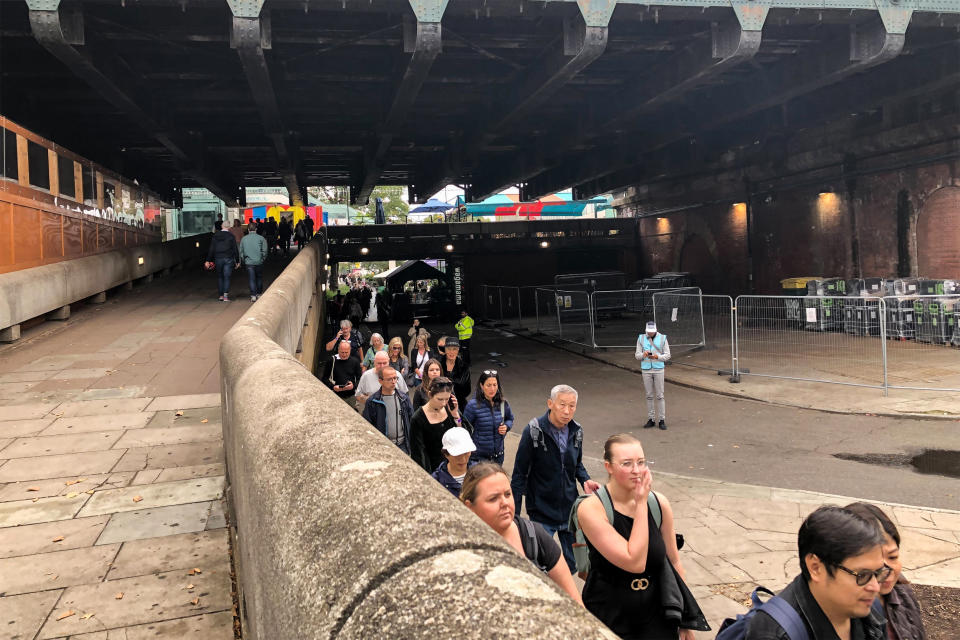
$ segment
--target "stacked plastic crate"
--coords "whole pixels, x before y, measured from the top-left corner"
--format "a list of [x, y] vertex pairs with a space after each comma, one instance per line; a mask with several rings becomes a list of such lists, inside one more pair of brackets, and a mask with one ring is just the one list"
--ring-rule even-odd
[[805, 319], [804, 329], [812, 331], [834, 331], [841, 330], [843, 326], [842, 309], [836, 298], [846, 296], [846, 280], [839, 278], [826, 278], [807, 282], [807, 295], [804, 299]]

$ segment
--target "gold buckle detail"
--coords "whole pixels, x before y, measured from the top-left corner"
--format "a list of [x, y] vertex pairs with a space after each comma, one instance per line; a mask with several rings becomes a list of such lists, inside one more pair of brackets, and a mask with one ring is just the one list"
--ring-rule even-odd
[[634, 579], [631, 583], [631, 589], [635, 591], [646, 590], [649, 586], [649, 580], [646, 578], [641, 578], [639, 579]]

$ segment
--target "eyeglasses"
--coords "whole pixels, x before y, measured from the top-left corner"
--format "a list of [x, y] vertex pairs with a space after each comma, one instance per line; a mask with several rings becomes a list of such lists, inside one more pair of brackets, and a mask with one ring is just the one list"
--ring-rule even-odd
[[855, 577], [857, 586], [866, 586], [875, 577], [879, 584], [888, 578], [893, 570], [892, 568], [886, 565], [877, 570], [871, 570], [867, 569], [859, 571], [854, 571], [839, 564], [835, 567]]
[[482, 374], [495, 376], [499, 374], [497, 370], [484, 370]]
[[641, 469], [645, 468], [647, 463], [645, 459], [639, 459], [635, 460], [624, 460], [616, 464], [623, 470], [632, 470], [633, 468], [637, 468]]

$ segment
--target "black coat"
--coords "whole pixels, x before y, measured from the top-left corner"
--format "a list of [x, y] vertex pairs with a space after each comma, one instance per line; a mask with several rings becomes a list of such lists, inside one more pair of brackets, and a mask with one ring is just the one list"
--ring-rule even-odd
[[208, 252], [207, 261], [214, 261], [217, 259], [232, 259], [235, 263], [240, 261], [238, 245], [235, 238], [232, 233], [226, 230], [219, 230], [212, 237]]

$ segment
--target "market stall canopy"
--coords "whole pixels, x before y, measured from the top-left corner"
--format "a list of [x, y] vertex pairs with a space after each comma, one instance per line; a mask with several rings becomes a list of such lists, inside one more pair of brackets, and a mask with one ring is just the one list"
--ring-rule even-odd
[[440, 280], [446, 282], [447, 278], [446, 274], [421, 260], [409, 260], [398, 266], [373, 276], [374, 279], [382, 279], [386, 281], [388, 288], [392, 291], [400, 291], [405, 283], [412, 280]]
[[455, 206], [434, 198], [431, 198], [425, 203], [410, 210], [409, 214], [444, 212], [454, 207]]
[[596, 210], [606, 208], [608, 204], [607, 199], [601, 196], [587, 200], [574, 200], [570, 191], [546, 196], [534, 202], [521, 202], [518, 194], [496, 194], [478, 203], [465, 203], [466, 209], [470, 217], [479, 217], [483, 216], [536, 218], [596, 216]]

